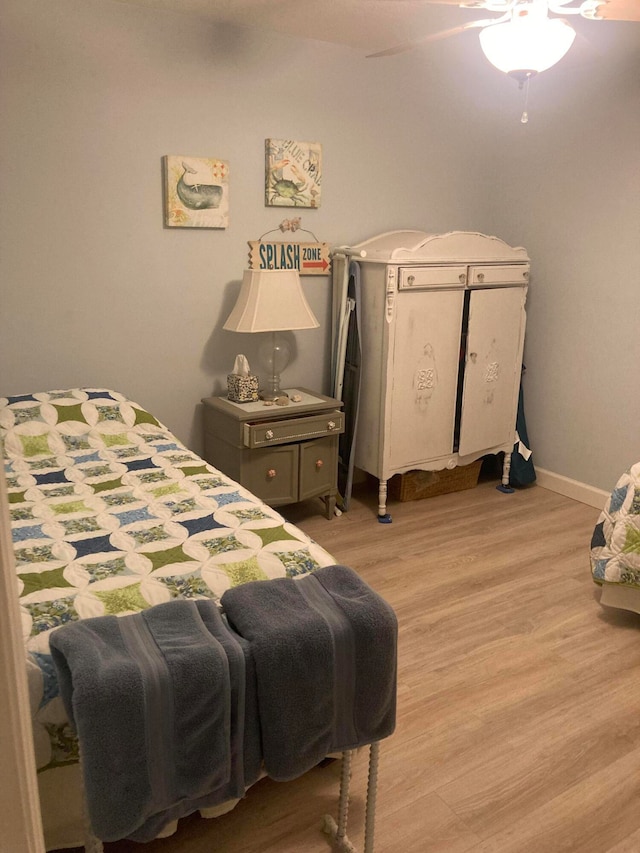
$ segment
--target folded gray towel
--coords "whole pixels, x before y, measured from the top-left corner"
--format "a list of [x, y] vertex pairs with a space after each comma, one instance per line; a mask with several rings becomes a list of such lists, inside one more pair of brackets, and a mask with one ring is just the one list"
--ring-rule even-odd
[[69, 624], [53, 632], [49, 643], [58, 674], [62, 699], [79, 738], [89, 816], [95, 836], [108, 842], [128, 837], [141, 841], [151, 840], [170, 821], [203, 806], [242, 796], [245, 790], [244, 765], [257, 778], [260, 756], [253, 736], [250, 755], [243, 755], [243, 734], [245, 719], [255, 718], [255, 707], [245, 709], [245, 677], [247, 648], [229, 632], [213, 602], [177, 600], [125, 617], [104, 616]]
[[397, 654], [397, 620], [391, 607], [349, 567], [336, 565], [321, 568], [303, 578], [250, 582], [224, 592], [221, 602], [229, 623], [250, 642], [257, 672], [258, 702], [265, 767], [270, 777], [283, 781], [297, 777], [314, 766], [329, 753], [357, 747], [390, 735], [395, 726]]

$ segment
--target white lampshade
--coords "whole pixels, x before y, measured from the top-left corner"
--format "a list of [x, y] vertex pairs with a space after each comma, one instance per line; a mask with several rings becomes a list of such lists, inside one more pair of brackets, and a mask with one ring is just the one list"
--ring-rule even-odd
[[570, 49], [576, 34], [574, 30], [563, 19], [550, 19], [545, 16], [515, 17], [508, 22], [489, 26], [481, 30], [479, 37], [482, 50], [489, 61], [498, 69], [508, 74], [541, 72], [549, 68], [559, 61]]
[[223, 327], [227, 331], [247, 332], [283, 331], [318, 328], [319, 324], [310, 307], [303, 292], [298, 270], [245, 270], [241, 288], [236, 304]]

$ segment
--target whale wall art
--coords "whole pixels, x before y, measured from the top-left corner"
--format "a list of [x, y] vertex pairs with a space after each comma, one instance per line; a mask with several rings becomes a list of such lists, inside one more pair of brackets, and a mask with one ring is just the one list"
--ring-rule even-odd
[[164, 166], [164, 176], [165, 226], [225, 229], [228, 225], [229, 201], [228, 184], [229, 167], [228, 162], [215, 158], [200, 158], [177, 155], [168, 155], [163, 158]]

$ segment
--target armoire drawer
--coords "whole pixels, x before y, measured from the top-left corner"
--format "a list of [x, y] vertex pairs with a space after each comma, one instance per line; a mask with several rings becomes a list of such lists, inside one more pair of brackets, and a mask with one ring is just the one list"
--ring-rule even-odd
[[399, 290], [416, 289], [426, 289], [442, 287], [463, 287], [467, 280], [467, 265], [461, 265], [413, 267], [399, 268], [398, 285]]
[[479, 287], [490, 287], [520, 284], [524, 286], [528, 284], [530, 264], [517, 264], [513, 265], [505, 264], [503, 265], [478, 265], [469, 267], [469, 285]]

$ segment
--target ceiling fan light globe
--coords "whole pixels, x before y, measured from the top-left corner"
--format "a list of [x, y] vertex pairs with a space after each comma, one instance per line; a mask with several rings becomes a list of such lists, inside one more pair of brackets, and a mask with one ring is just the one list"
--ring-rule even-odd
[[514, 75], [517, 71], [540, 72], [546, 70], [554, 65], [565, 56], [573, 43], [576, 33], [566, 22], [560, 19], [550, 19], [545, 17], [541, 20], [525, 19], [517, 19], [484, 28], [479, 35], [481, 47], [489, 62], [505, 73]]

